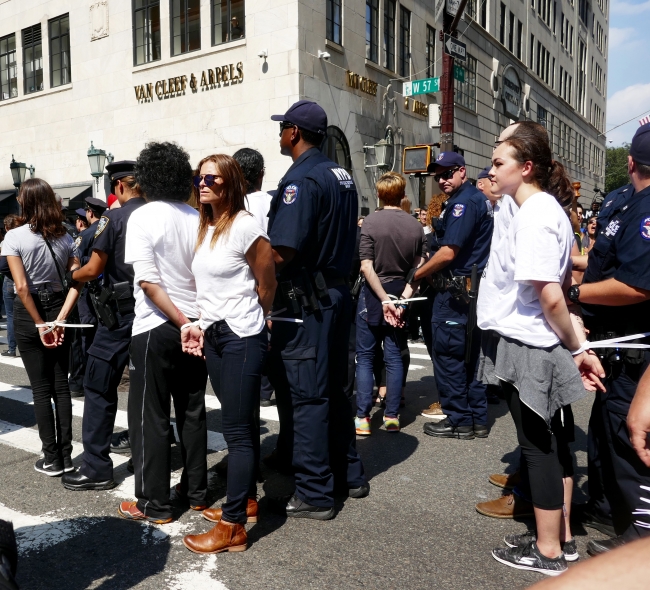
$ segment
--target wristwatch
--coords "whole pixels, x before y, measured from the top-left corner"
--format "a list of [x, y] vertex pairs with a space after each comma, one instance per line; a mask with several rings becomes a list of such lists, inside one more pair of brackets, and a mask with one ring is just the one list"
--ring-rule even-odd
[[577, 304], [579, 303], [580, 293], [580, 287], [577, 285], [572, 285], [567, 291], [567, 296], [570, 301]]

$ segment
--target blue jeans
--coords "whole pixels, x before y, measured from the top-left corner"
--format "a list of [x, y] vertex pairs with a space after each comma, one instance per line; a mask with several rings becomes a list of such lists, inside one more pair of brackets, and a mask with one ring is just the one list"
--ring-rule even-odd
[[362, 317], [357, 317], [356, 328], [356, 344], [357, 366], [356, 372], [357, 390], [357, 417], [368, 417], [372, 406], [372, 396], [374, 379], [373, 374], [373, 363], [378, 343], [383, 343], [384, 353], [384, 359], [386, 366], [386, 402], [385, 417], [398, 417], [404, 371], [401, 353], [400, 341], [407, 336], [404, 328], [394, 328], [390, 326], [371, 326]]
[[14, 312], [14, 302], [16, 295], [14, 291], [14, 282], [6, 276], [3, 283], [3, 299], [5, 307], [7, 320], [7, 327], [8, 349], [11, 352], [15, 352], [17, 346], [14, 331], [13, 310]]
[[248, 498], [257, 496], [256, 476], [260, 450], [260, 435], [256, 415], [258, 411], [262, 369], [268, 348], [268, 339], [266, 329], [254, 336], [241, 338], [232, 331], [226, 321], [217, 321], [205, 331], [204, 349], [209, 378], [216, 395], [221, 403], [223, 433], [229, 453], [226, 503], [222, 504], [223, 517], [227, 522], [245, 524], [247, 520], [246, 511]]

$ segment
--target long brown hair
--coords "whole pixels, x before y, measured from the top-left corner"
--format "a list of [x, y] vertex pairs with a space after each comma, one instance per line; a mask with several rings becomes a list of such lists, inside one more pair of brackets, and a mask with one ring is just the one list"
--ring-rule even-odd
[[32, 233], [41, 234], [46, 239], [53, 239], [61, 237], [67, 233], [63, 225], [64, 215], [53, 190], [47, 182], [39, 178], [25, 180], [20, 186], [19, 197], [22, 213], [21, 224], [29, 224]]
[[198, 188], [194, 187], [194, 194], [198, 203], [199, 217], [199, 229], [196, 248], [198, 249], [205, 239], [209, 225], [215, 225], [215, 229], [210, 242], [210, 248], [213, 248], [221, 235], [227, 235], [238, 213], [246, 210], [245, 203], [245, 198], [247, 190], [247, 184], [239, 164], [230, 156], [223, 154], [215, 154], [203, 158], [198, 165], [194, 175], [199, 175], [203, 164], [210, 161], [216, 165], [218, 173], [223, 179], [223, 189], [226, 202], [226, 212], [217, 220], [213, 219], [212, 205], [200, 203], [200, 193]]

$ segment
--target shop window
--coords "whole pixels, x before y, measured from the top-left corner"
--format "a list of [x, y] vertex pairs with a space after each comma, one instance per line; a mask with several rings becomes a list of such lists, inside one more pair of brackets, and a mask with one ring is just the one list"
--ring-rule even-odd
[[171, 0], [171, 8], [170, 12], [171, 20], [171, 54], [174, 56], [200, 49], [201, 45], [200, 22], [200, 0]]
[[326, 136], [321, 145], [321, 152], [349, 172], [352, 173], [352, 164], [350, 154], [350, 150], [348, 142], [342, 130], [335, 126], [329, 126], [326, 131]]
[[235, 40], [245, 38], [245, 4], [244, 0], [212, 0], [212, 44], [215, 45]]
[[0, 100], [4, 100], [18, 96], [17, 83], [16, 45], [15, 33], [13, 34], [0, 38]]
[[69, 16], [67, 14], [49, 21], [50, 74], [50, 81], [51, 87], [57, 87], [71, 82], [70, 43]]
[[342, 19], [341, 0], [326, 0], [326, 38], [342, 46]]
[[43, 90], [43, 71], [42, 48], [42, 40], [41, 25], [37, 24], [22, 31], [23, 53], [24, 79], [24, 92], [27, 94]]
[[160, 14], [159, 0], [133, 0], [134, 56], [134, 65], [140, 65], [161, 59]]

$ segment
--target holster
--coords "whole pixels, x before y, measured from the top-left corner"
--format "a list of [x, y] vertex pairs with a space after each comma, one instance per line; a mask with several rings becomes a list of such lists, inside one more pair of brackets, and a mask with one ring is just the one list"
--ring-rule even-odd
[[295, 315], [300, 315], [303, 308], [308, 313], [318, 311], [320, 302], [324, 305], [330, 305], [329, 294], [329, 288], [346, 284], [345, 280], [341, 278], [334, 278], [326, 279], [323, 274], [319, 271], [311, 275], [306, 269], [302, 269], [300, 274], [289, 280], [279, 282], [282, 306]]
[[113, 299], [120, 314], [124, 315], [133, 313], [135, 308], [135, 300], [133, 296], [133, 289], [130, 282], [122, 282], [113, 284]]

